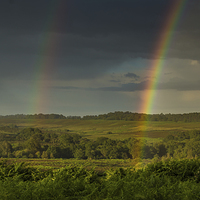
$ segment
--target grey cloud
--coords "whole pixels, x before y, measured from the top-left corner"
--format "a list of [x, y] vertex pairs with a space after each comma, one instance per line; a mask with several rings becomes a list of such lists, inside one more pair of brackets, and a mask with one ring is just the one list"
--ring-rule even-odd
[[[94, 1], [70, 0], [45, 0], [41, 1], [37, 0], [33, 1], [17, 0], [14, 6], [9, 6], [8, 0], [1, 2], [0, 13], [3, 28], [19, 31], [25, 31], [29, 32], [47, 29], [50, 31], [70, 33], [90, 36], [98, 34], [107, 34], [119, 32], [132, 32], [139, 28], [150, 28], [155, 27], [160, 22], [160, 18], [157, 16], [162, 16], [162, 11], [165, 10], [166, 3], [161, 3], [157, 1], [153, 3], [146, 0], [142, 2], [137, 0], [133, 1], [125, 0], [121, 1], [105, 0], [107, 1], [98, 0]], [[56, 19], [55, 23], [52, 22]]]
[[70, 86], [55, 86], [50, 88], [54, 89], [58, 89], [71, 90], [77, 90], [82, 89], [84, 88]]
[[9, 0], [10, 5], [11, 4], [14, 4], [15, 1], [13, 0]]
[[144, 82], [137, 83], [133, 83], [123, 84], [119, 87], [106, 87], [98, 88], [98, 90], [103, 91], [107, 91], [122, 92], [132, 92], [137, 91], [144, 90], [148, 84], [148, 81], [142, 81]]
[[[7, 35], [16, 35], [31, 36], [33, 34], [42, 33], [47, 37], [49, 36], [45, 32], [74, 35], [76, 39], [66, 37], [66, 39], [62, 38], [60, 51], [59, 54], [65, 54], [73, 52], [74, 48], [80, 49], [85, 48], [93, 48], [107, 52], [112, 52], [121, 55], [128, 54], [133, 57], [137, 57], [150, 58], [154, 56], [155, 41], [158, 40], [164, 21], [164, 14], [169, 8], [171, 4], [171, 0], [165, 0], [161, 1], [155, 0], [145, 0], [141, 1], [137, 0], [132, 1], [128, 0], [108, 0], [104, 1], [100, 0], [93, 1], [71, 0], [66, 1], [60, 0], [45, 0], [41, 1], [37, 0], [33, 1], [19, 0], [15, 2], [15, 6], [9, 7], [7, 1], [2, 1], [0, 8], [0, 18], [1, 30], [6, 32]], [[197, 4], [199, 5], [198, 1], [194, 0], [193, 3], [188, 2], [185, 17], [181, 22], [176, 33], [176, 40], [174, 40], [168, 56], [172, 56], [186, 58], [184, 56], [191, 57], [193, 54], [186, 50], [184, 55], [182, 55], [182, 47], [189, 49], [194, 53], [199, 49], [199, 43], [195, 43], [196, 39], [199, 39], [200, 27], [196, 20], [200, 14]], [[18, 53], [18, 50], [25, 53], [31, 51], [22, 47], [26, 41], [21, 41], [22, 48], [15, 47], [15, 41], [9, 51], [13, 51]], [[195, 54], [192, 59], [196, 59], [197, 55]], [[190, 31], [195, 29], [195, 34]], [[59, 39], [55, 37], [51, 39]], [[80, 37], [78, 41], [77, 36]]]
[[171, 81], [163, 83], [160, 83], [157, 87], [157, 89], [163, 89], [167, 90], [168, 89], [180, 91], [192, 91], [199, 90], [200, 92], [200, 80], [194, 81], [189, 81], [181, 79], [177, 79], [177, 81]]
[[[142, 81], [138, 83], [133, 83], [121, 84], [121, 86], [103, 87], [96, 88], [92, 87], [84, 87], [64, 86], [57, 86], [51, 87], [52, 89], [65, 90], [70, 90], [75, 91], [73, 90], [92, 91], [99, 91], [118, 92], [128, 92], [141, 91], [146, 90], [151, 83], [150, 79], [146, 81]], [[193, 91], [197, 90], [200, 91], [200, 80], [194, 81], [187, 81], [179, 79], [176, 80], [178, 81], [173, 81], [158, 83], [155, 89], [158, 90], [168, 90], [187, 91]]]
[[[56, 47], [52, 41], [44, 48], [42, 52], [43, 44], [39, 44], [39, 36], [31, 36], [34, 38], [33, 40], [29, 39], [17, 36], [15, 40], [11, 37], [4, 38], [4, 40], [7, 39], [7, 43], [2, 43], [5, 45], [1, 46], [2, 56], [1, 62], [3, 67], [4, 66], [1, 70], [1, 75], [4, 76], [6, 74], [10, 76], [16, 76], [16, 74], [20, 74], [21, 79], [23, 74], [25, 79], [27, 78], [26, 74], [31, 74], [36, 66], [42, 69], [46, 63], [49, 72], [53, 67], [56, 72], [52, 78], [72, 80], [70, 79], [79, 79], [94, 78], [100, 76], [106, 72], [107, 70], [118, 66], [126, 60], [130, 59], [130, 55], [126, 54], [121, 50], [122, 52], [114, 52], [115, 42], [118, 38], [114, 39], [111, 37], [104, 39], [100, 37], [94, 38], [85, 38], [81, 36], [65, 35], [57, 35], [55, 33], [53, 37], [56, 41], [60, 36], [62, 43]], [[123, 50], [123, 45], [120, 46]], [[46, 61], [51, 59], [51, 62]], [[114, 46], [112, 48], [109, 46]]]
[[[125, 61], [137, 58], [154, 58], [154, 50], [162, 28], [165, 21], [163, 13], [166, 13], [172, 2], [171, 0], [132, 0], [98, 0], [94, 1], [88, 0], [48, 0], [38, 1], [17, 0], [10, 6], [8, 1], [1, 1], [0, 6], [0, 41], [1, 45], [0, 49], [1, 61], [3, 58], [3, 68], [0, 75], [1, 77], [8, 73], [12, 77], [20, 73], [20, 78], [31, 77], [30, 72], [34, 71], [34, 64], [37, 60], [44, 60], [44, 56], [51, 58], [51, 64], [56, 70], [55, 74], [51, 78], [71, 80], [72, 79], [85, 79], [98, 77], [110, 70], [117, 68]], [[197, 19], [200, 17], [199, 6], [199, 0], [188, 1], [185, 13], [175, 33], [175, 38], [170, 46], [168, 57], [186, 58], [199, 60], [200, 42], [200, 24]], [[13, 71], [17, 73], [9, 73]]]
[[140, 78], [140, 76], [139, 76], [134, 73], [132, 73], [128, 72], [128, 73], [124, 75], [124, 76], [128, 78], [132, 78], [136, 80]]
[[[169, 90], [186, 91], [193, 91], [197, 90], [200, 91], [200, 80], [195, 81], [177, 80], [177, 81], [161, 83], [158, 84], [155, 89], [158, 90]], [[98, 88], [98, 90], [107, 91], [113, 91], [128, 92], [141, 91], [146, 89], [147, 87], [151, 82], [149, 80], [147, 81], [143, 81], [139, 83], [132, 83], [122, 84], [121, 86], [117, 87], [108, 87]]]
[[110, 82], [118, 83], [122, 82], [119, 80], [110, 80]]
[[133, 83], [123, 84], [119, 87], [105, 87], [97, 88], [89, 87], [91, 88], [87, 87], [77, 87], [69, 86], [65, 86], [59, 87], [61, 86], [51, 87], [55, 89], [72, 90], [80, 90], [97, 91], [115, 91], [113, 92], [119, 91], [126, 92], [135, 91], [144, 90], [148, 84], [148, 81], [142, 81], [144, 82], [137, 83]]

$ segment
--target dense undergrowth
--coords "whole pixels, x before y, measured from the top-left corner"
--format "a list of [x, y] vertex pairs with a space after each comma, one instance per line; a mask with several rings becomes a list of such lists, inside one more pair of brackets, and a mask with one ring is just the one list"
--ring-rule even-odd
[[163, 162], [151, 163], [142, 169], [136, 170], [133, 168], [124, 169], [119, 167], [116, 171], [111, 169], [101, 173], [94, 170], [87, 170], [81, 167], [75, 167], [67, 166], [56, 171], [48, 170], [43, 170], [27, 166], [25, 163], [9, 164], [5, 161], [0, 162], [0, 199], [7, 200], [24, 199], [47, 200], [63, 200], [61, 199], [76, 200], [84, 199], [87, 200], [103, 200], [120, 199], [129, 200], [133, 199], [140, 200], [144, 199], [167, 200], [174, 199], [178, 200], [191, 199], [191, 200], [200, 199], [200, 160], [196, 159], [186, 160], [170, 160]]

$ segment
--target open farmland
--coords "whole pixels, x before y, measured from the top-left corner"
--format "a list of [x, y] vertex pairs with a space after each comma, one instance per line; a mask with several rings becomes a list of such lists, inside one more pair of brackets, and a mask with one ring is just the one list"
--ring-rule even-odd
[[[107, 137], [113, 139], [124, 139], [132, 137], [143, 138], [163, 138], [170, 134], [175, 134], [179, 131], [198, 130], [200, 129], [200, 122], [150, 122], [147, 125], [143, 122], [134, 121], [112, 120], [90, 120], [68, 119], [35, 119], [37, 120], [29, 119], [0, 119], [0, 126], [7, 126], [11, 124], [17, 125], [21, 129], [27, 128], [29, 127], [38, 128], [42, 130], [49, 130], [57, 132], [65, 132], [76, 133], [80, 135], [89, 139], [95, 139], [98, 137]], [[141, 131], [144, 130], [144, 126], [146, 126], [146, 131]]]

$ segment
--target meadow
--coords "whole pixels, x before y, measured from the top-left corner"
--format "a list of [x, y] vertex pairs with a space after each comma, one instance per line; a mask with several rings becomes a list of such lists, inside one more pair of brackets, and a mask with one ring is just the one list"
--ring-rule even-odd
[[[165, 121], [152, 121], [147, 124], [141, 121], [135, 121], [113, 120], [90, 120], [68, 119], [0, 119], [0, 126], [8, 126], [12, 124], [17, 125], [21, 129], [27, 128], [29, 127], [38, 128], [42, 130], [49, 130], [57, 132], [65, 132], [76, 133], [86, 138], [95, 140], [98, 137], [107, 137], [111, 139], [124, 139], [132, 137], [150, 139], [154, 139], [163, 138], [170, 134], [175, 134], [180, 131], [199, 130], [200, 126], [200, 122], [185, 122], [179, 121], [181, 122]], [[144, 125], [146, 130], [144, 133]]]

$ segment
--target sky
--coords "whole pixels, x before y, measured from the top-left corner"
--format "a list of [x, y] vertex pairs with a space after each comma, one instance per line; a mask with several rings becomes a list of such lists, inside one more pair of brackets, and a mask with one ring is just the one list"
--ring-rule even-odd
[[[172, 33], [172, 37], [166, 55], [161, 58], [156, 57], [155, 51], [159, 38], [170, 12], [170, 8], [176, 0], [71, 0], [36, 0], [32, 1], [22, 0], [0, 0], [0, 115], [41, 113], [48, 114], [54, 113], [59, 114], [77, 116], [102, 114], [110, 112], [120, 111], [141, 112], [141, 106], [145, 101], [144, 96], [146, 92], [145, 83], [155, 78], [157, 79], [156, 87], [151, 89], [156, 91], [150, 113], [179, 113], [200, 112], [200, 22], [200, 0], [188, 0], [177, 24]], [[159, 77], [151, 77], [151, 63], [156, 59], [163, 59], [163, 65]]]

